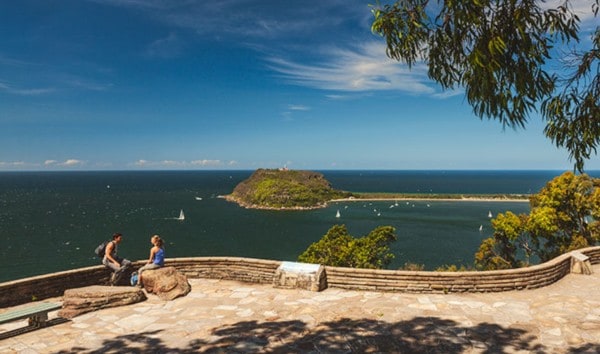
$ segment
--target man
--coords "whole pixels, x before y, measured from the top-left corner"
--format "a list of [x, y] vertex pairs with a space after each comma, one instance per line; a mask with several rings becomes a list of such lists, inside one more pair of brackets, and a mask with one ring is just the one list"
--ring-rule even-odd
[[118, 257], [117, 253], [118, 249], [118, 245], [122, 240], [123, 235], [119, 233], [115, 233], [112, 237], [112, 241], [108, 243], [106, 247], [105, 252], [102, 263], [109, 269], [113, 270], [113, 274], [111, 275], [110, 284], [115, 286], [119, 282], [125, 270], [129, 267], [131, 263], [129, 260]]

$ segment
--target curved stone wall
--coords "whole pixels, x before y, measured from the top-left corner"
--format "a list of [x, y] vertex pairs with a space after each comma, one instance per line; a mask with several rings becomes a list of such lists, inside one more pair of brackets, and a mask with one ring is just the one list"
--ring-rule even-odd
[[[462, 292], [491, 292], [538, 288], [554, 283], [570, 272], [572, 259], [571, 254], [565, 254], [545, 263], [525, 268], [497, 271], [467, 272], [445, 272], [374, 270], [334, 267], [325, 267], [326, 279], [328, 287], [362, 290], [433, 293]], [[52, 297], [62, 296], [66, 289], [102, 284], [106, 284], [110, 273], [105, 267], [100, 265], [27, 278], [8, 282], [0, 283], [0, 308], [11, 306]], [[253, 283], [272, 284], [277, 268], [281, 265], [281, 261], [234, 257], [196, 257], [168, 259], [165, 265], [175, 267], [190, 278], [206, 278], [234, 280]], [[600, 264], [600, 246], [577, 250], [588, 257], [592, 264]], [[136, 269], [142, 266], [146, 261], [133, 262]]]
[[[399, 292], [430, 293], [471, 292], [495, 292], [515, 290], [540, 288], [554, 283], [570, 272], [572, 261], [571, 253], [566, 253], [542, 264], [523, 268], [493, 271], [449, 272], [374, 270], [333, 267], [326, 267], [327, 286], [348, 289]], [[588, 257], [591, 264], [600, 264], [600, 246], [577, 250]]]
[[348, 289], [399, 292], [428, 293], [473, 292], [495, 292], [539, 288], [555, 282], [570, 272], [571, 260], [570, 255], [564, 255], [544, 264], [518, 269], [490, 271], [450, 272], [404, 271], [353, 269], [334, 267], [326, 267], [328, 286]]
[[592, 264], [599, 264], [600, 262], [600, 247], [590, 247], [585, 249], [577, 250], [580, 252], [584, 254], [589, 257]]

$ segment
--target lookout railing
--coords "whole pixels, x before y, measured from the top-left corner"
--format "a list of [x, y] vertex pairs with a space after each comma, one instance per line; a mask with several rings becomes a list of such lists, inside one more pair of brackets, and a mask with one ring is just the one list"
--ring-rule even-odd
[[[506, 270], [490, 271], [448, 272], [361, 269], [324, 266], [324, 287], [387, 292], [436, 293], [485, 292], [496, 292], [539, 288], [552, 284], [572, 272], [580, 272], [582, 260], [590, 264], [600, 264], [600, 246], [582, 249], [561, 255], [547, 262], [529, 267]], [[63, 295], [67, 289], [107, 283], [110, 273], [104, 266], [99, 265], [37, 276], [0, 283], [0, 308]], [[167, 259], [164, 265], [175, 267], [189, 278], [200, 278], [221, 279], [263, 284], [273, 284], [275, 275], [283, 261], [236, 257], [192, 257]], [[134, 267], [140, 267], [145, 261], [133, 262]]]

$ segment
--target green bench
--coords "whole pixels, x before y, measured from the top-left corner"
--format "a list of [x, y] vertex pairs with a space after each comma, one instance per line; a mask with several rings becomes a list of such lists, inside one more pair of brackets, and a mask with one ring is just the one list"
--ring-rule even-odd
[[45, 326], [48, 319], [48, 312], [59, 309], [63, 306], [57, 303], [47, 302], [36, 302], [15, 308], [6, 312], [0, 313], [0, 324], [1, 324], [27, 318], [29, 319], [29, 326], [40, 327]]

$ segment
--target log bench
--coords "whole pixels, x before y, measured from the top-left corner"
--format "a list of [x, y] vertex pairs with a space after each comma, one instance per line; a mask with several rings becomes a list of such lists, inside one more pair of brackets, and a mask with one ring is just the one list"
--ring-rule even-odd
[[27, 318], [29, 319], [29, 326], [40, 327], [45, 326], [48, 319], [48, 312], [59, 309], [62, 307], [60, 303], [44, 302], [36, 302], [20, 306], [6, 312], [0, 313], [0, 324], [1, 324]]

